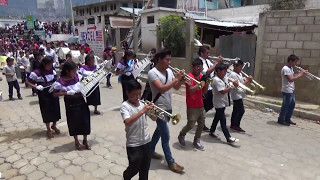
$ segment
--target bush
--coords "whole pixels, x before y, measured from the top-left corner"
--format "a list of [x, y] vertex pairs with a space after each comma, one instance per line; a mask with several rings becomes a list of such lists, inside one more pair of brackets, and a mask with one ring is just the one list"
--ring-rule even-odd
[[[159, 20], [159, 27], [157, 31], [157, 34], [162, 41], [166, 49], [170, 49], [172, 53], [172, 56], [180, 57], [185, 55], [185, 51], [186, 31], [186, 20], [182, 19], [182, 17], [181, 16], [173, 15], [166, 15]], [[197, 38], [197, 28], [195, 28], [195, 35]]]
[[269, 5], [270, 3], [271, 10], [286, 10], [303, 9], [305, 6], [305, 0], [269, 0]]

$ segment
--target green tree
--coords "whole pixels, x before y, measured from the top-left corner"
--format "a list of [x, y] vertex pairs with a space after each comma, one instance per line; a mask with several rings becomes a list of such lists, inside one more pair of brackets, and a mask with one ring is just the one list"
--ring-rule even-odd
[[[172, 53], [172, 56], [180, 57], [185, 55], [185, 49], [186, 43], [185, 45], [186, 37], [186, 20], [184, 20], [181, 16], [173, 15], [166, 15], [159, 20], [159, 27], [157, 31], [157, 34], [162, 41], [166, 49], [170, 49]], [[196, 38], [198, 36], [197, 29], [196, 27], [195, 29], [195, 34]]]
[[303, 9], [305, 6], [305, 0], [269, 0], [269, 5], [270, 3], [271, 10], [286, 10]]

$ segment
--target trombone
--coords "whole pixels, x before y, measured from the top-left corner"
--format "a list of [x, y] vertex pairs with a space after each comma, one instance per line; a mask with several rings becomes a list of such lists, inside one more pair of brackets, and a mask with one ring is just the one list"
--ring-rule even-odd
[[[197, 85], [198, 83], [198, 87], [201, 89], [203, 88], [206, 83], [207, 82], [201, 81], [201, 82], [192, 77], [185, 73], [184, 74], [184, 78], [187, 84], [191, 85], [192, 81], [194, 81]], [[176, 68], [173, 68], [173, 67], [169, 65], [169, 67], [175, 74], [179, 73], [180, 69]]]
[[[238, 87], [235, 88], [243, 92], [247, 91], [251, 93], [253, 96], [255, 94], [255, 90], [252, 90], [248, 87], [238, 81], [238, 86]], [[236, 80], [230, 77], [228, 77], [228, 81], [233, 83], [234, 82], [238, 80]]]
[[[172, 124], [174, 125], [178, 124], [179, 120], [180, 122], [181, 116], [180, 114], [174, 114], [176, 115], [171, 114], [159, 107], [153, 104], [154, 108], [155, 109], [150, 110], [147, 114], [149, 117], [152, 116], [156, 116], [160, 119], [164, 121], [166, 120], [165, 117], [165, 113], [171, 120], [172, 118]], [[138, 100], [141, 102], [146, 105], [149, 103], [150, 103], [150, 101]]]
[[[320, 80], [320, 77], [318, 77], [309, 72], [307, 72], [305, 76], [307, 77], [305, 78], [308, 78], [310, 80], [314, 79], [314, 78], [318, 80]], [[298, 66], [295, 66], [295, 67], [298, 71], [299, 72], [303, 71], [304, 69]]]
[[[228, 64], [229, 65], [233, 63], [235, 61], [239, 60], [241, 59], [237, 57], [232, 59], [233, 58], [226, 58], [222, 57], [222, 60], [224, 64]], [[208, 56], [209, 60], [213, 61], [211, 62], [216, 62], [212, 60], [217, 59], [220, 57], [214, 56]]]

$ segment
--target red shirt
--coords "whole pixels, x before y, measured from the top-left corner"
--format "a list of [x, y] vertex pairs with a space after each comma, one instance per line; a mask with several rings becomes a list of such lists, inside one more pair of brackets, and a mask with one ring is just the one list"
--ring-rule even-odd
[[[186, 85], [186, 100], [187, 108], [199, 108], [203, 107], [202, 90], [203, 89], [198, 90], [192, 94], [191, 95], [188, 91], [188, 87], [190, 87], [190, 84], [189, 86], [186, 82], [185, 87]], [[188, 75], [196, 79], [196, 80], [200, 81], [200, 80], [202, 76], [200, 73], [199, 78], [200, 79], [195, 78], [193, 74], [191, 73], [188, 74]], [[193, 86], [196, 84], [193, 80], [191, 83], [191, 86]]]

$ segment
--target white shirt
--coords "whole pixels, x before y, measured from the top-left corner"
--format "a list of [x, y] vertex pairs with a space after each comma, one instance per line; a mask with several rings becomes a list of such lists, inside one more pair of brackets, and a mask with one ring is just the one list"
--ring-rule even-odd
[[85, 64], [85, 57], [88, 55], [84, 53], [83, 56], [81, 53], [78, 58], [79, 58], [79, 62], [83, 64]]
[[[146, 115], [142, 115], [139, 119], [132, 124], [128, 126], [125, 127], [126, 135], [126, 140], [127, 138], [126, 145], [128, 147], [134, 147], [141, 146], [150, 142], [151, 140], [149, 132], [148, 123], [147, 125]], [[145, 105], [143, 103], [139, 102], [139, 107], [136, 107], [126, 100], [125, 102], [123, 102], [121, 106], [120, 111], [122, 118], [124, 121], [132, 116], [136, 114], [143, 109]]]
[[226, 80], [224, 77], [224, 80], [220, 79], [219, 77], [215, 76], [214, 78], [214, 82], [212, 84], [213, 91], [212, 89], [213, 95], [213, 104], [215, 108], [223, 108], [229, 106], [228, 95], [228, 93], [224, 94], [223, 94], [219, 92], [227, 88]]
[[[242, 99], [246, 96], [245, 92], [241, 91], [236, 88], [233, 88], [230, 92], [231, 99], [233, 100], [237, 100]], [[235, 72], [230, 72], [232, 73], [228, 76], [236, 80], [238, 80], [238, 82], [243, 83], [244, 81], [244, 79], [242, 75], [243, 74], [239, 74]]]
[[51, 56], [53, 59], [55, 63], [59, 61], [58, 60], [56, 53], [53, 49], [46, 49], [45, 52], [46, 57], [47, 56]]
[[100, 58], [98, 56], [94, 56], [94, 65], [98, 66], [99, 64]]
[[3, 73], [7, 73], [14, 74], [14, 76], [10, 76], [6, 75], [7, 82], [11, 82], [17, 80], [16, 74], [15, 71], [15, 66], [13, 65], [11, 66], [5, 65], [3, 69]]
[[[173, 80], [174, 76], [174, 75], [171, 69], [167, 69], [168, 79], [167, 78], [167, 83], [165, 83], [166, 81], [166, 76], [167, 75], [163, 74], [154, 67], [154, 68], [149, 71], [148, 74], [148, 80], [151, 88], [152, 94], [152, 99], [154, 100], [158, 93], [157, 89], [156, 88], [153, 84], [154, 81], [159, 80], [160, 80], [163, 85], [166, 84], [170, 83]], [[161, 95], [158, 99], [155, 104], [156, 105], [161, 108], [165, 110], [171, 110], [172, 108], [172, 99], [171, 97], [172, 91], [171, 89], [162, 94]]]
[[[213, 66], [213, 64], [210, 60], [202, 58], [203, 57], [199, 57], [200, 61], [201, 59], [203, 64], [203, 69], [201, 73], [202, 75], [206, 75], [208, 69]], [[214, 73], [213, 71], [210, 75], [210, 78], [213, 78], [214, 77]], [[208, 90], [212, 90], [212, 88], [210, 84], [208, 86]]]
[[282, 68], [281, 73], [282, 83], [282, 87], [281, 92], [288, 93], [293, 93], [295, 88], [295, 86], [294, 82], [289, 82], [286, 76], [288, 75], [293, 77], [294, 76], [294, 72], [292, 67], [289, 67], [286, 65]]

